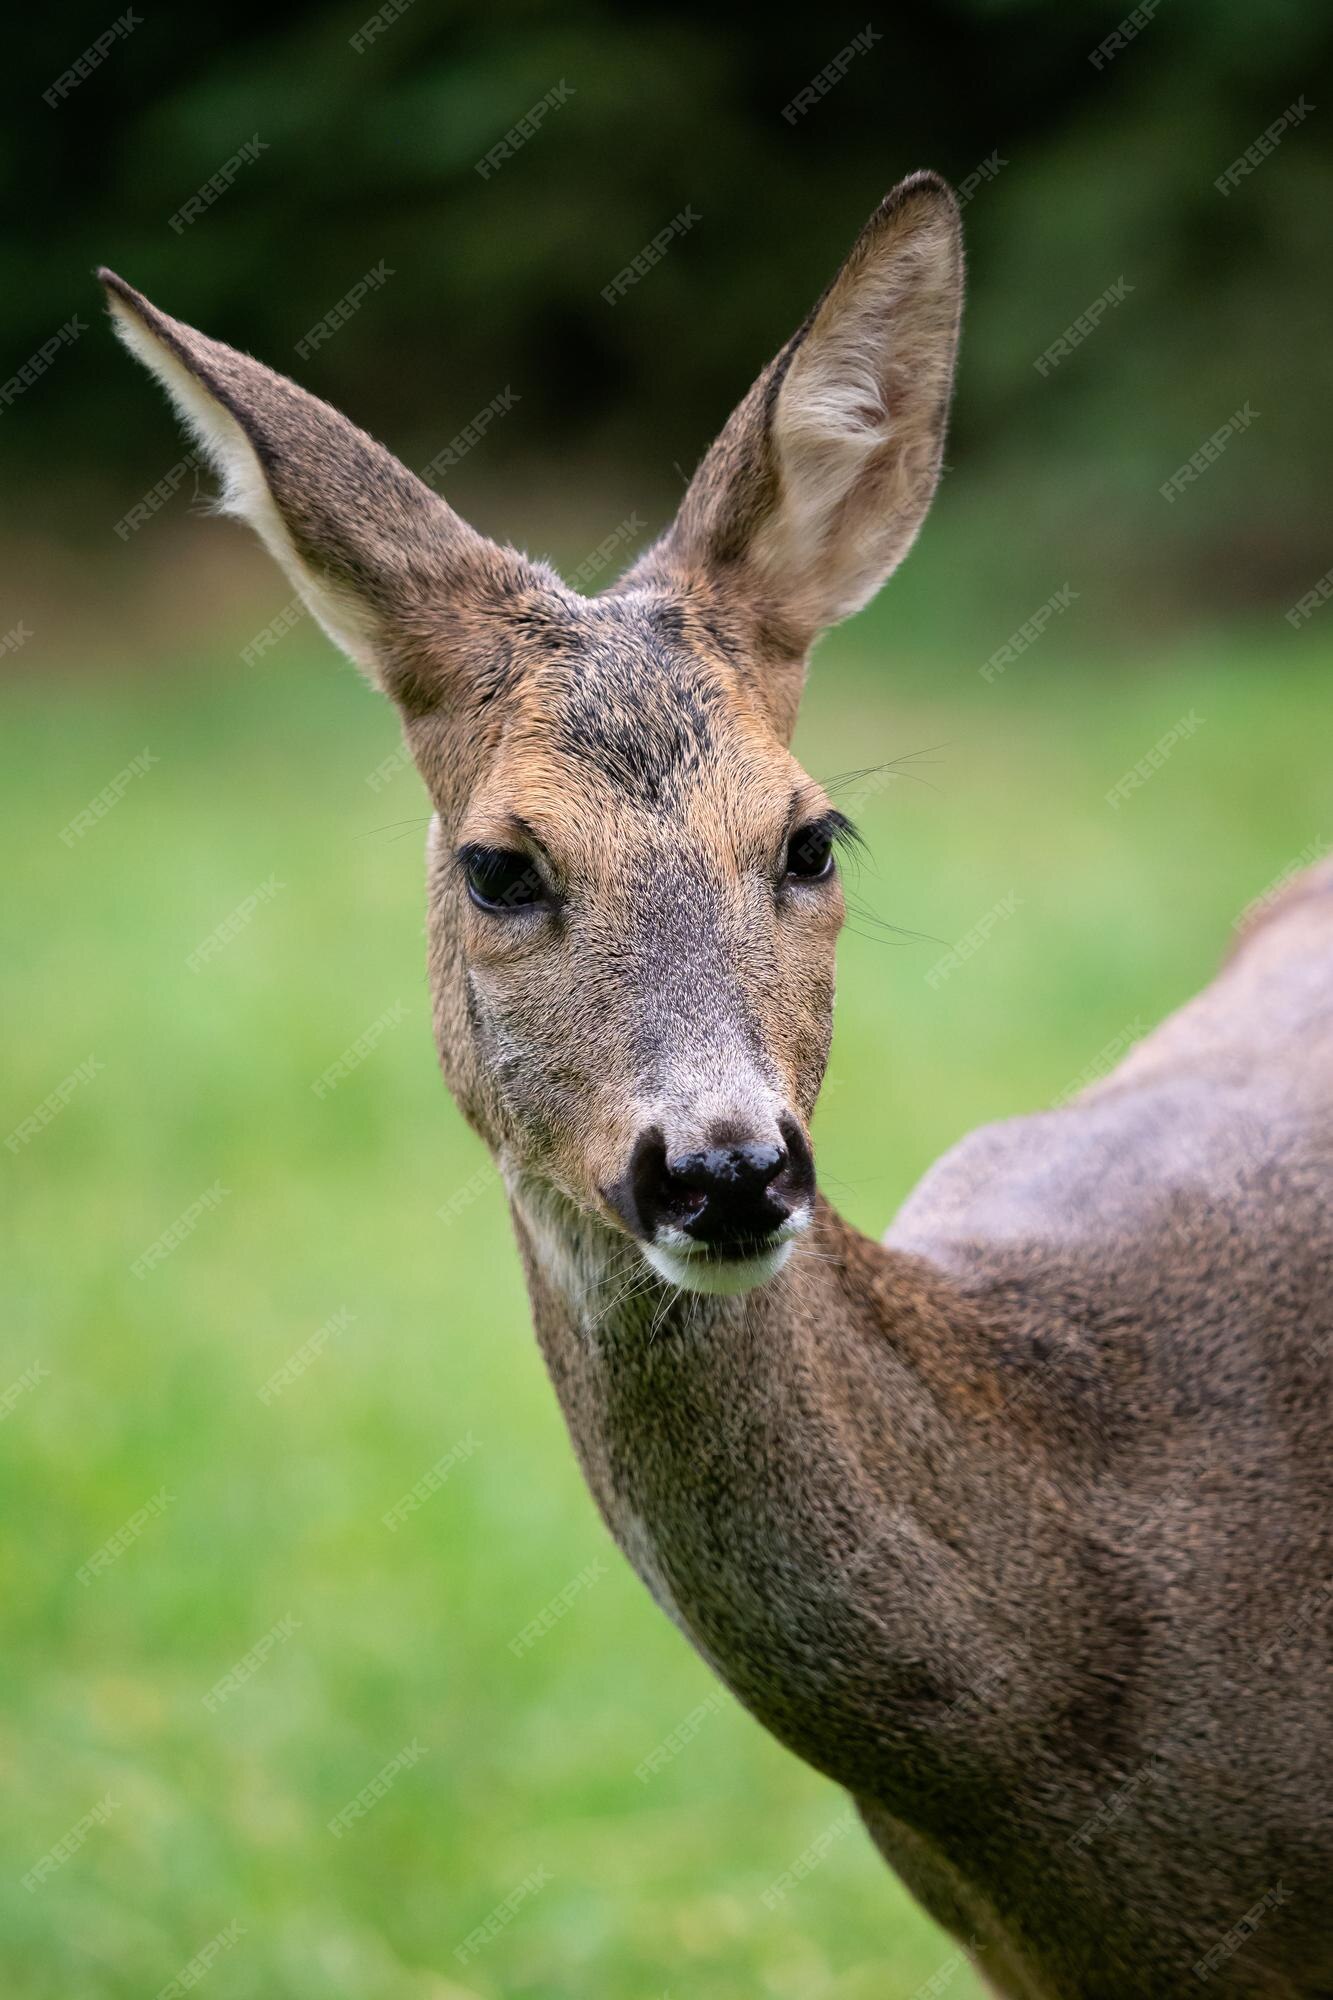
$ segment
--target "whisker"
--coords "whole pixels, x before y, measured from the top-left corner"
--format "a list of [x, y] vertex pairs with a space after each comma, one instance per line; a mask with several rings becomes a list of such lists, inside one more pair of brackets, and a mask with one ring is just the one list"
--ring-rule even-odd
[[850, 915], [860, 922], [874, 926], [881, 932], [892, 933], [898, 939], [905, 942], [929, 942], [948, 949], [948, 941], [881, 917], [868, 905], [858, 898], [848, 896], [847, 905]]
[[805, 1261], [813, 1261], [840, 1268], [844, 1266], [844, 1260], [838, 1256], [819, 1251], [810, 1246], [804, 1246], [798, 1245], [796, 1255]]
[[651, 1325], [648, 1342], [649, 1347], [654, 1343], [657, 1333], [660, 1329], [678, 1294], [675, 1288], [669, 1287], [664, 1291], [664, 1296]]
[[603, 1274], [598, 1286], [599, 1290], [604, 1289], [616, 1280], [640, 1268], [640, 1262], [637, 1252], [631, 1249], [625, 1253], [621, 1261], [612, 1264]]
[[921, 783], [931, 790], [940, 789], [921, 776], [919, 771], [906, 768], [910, 764], [944, 750], [954, 747], [953, 742], [944, 742], [902, 754], [879, 765], [843, 774], [824, 782], [824, 790], [832, 796], [839, 791], [868, 780], [884, 778], [886, 783], [897, 777], [905, 777]]
[[402, 839], [413, 829], [428, 825], [433, 815], [427, 814], [415, 818], [389, 823], [384, 826], [360, 831], [354, 837], [360, 841], [381, 834], [394, 834], [397, 839]]
[[587, 1330], [591, 1332], [601, 1325], [610, 1314], [637, 1296], [651, 1289], [652, 1274], [640, 1265], [636, 1267], [621, 1266], [609, 1276], [606, 1282], [611, 1283], [615, 1278], [626, 1280], [602, 1307], [594, 1319], [587, 1323]]

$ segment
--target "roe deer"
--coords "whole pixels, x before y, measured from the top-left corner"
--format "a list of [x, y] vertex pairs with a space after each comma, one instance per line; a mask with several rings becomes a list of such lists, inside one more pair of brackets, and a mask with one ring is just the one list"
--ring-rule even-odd
[[439, 1055], [452, 1092], [503, 1171], [541, 1344], [588, 1482], [612, 1533], [650, 1591], [740, 1701], [786, 1745], [849, 1791], [885, 1858], [1009, 2000], [1333, 1996], [1333, 1337], [1333, 872], [1306, 875], [1250, 926], [1214, 983], [1072, 1104], [976, 1132], [928, 1174], [881, 1246], [852, 1231], [816, 1193], [808, 1128], [828, 1053], [842, 894], [833, 850], [847, 825], [788, 752], [809, 649], [823, 628], [862, 607], [910, 548], [937, 484], [960, 314], [962, 232], [943, 182], [923, 173], [898, 185], [874, 214], [820, 302], [741, 403], [705, 458], [667, 535], [595, 600], [473, 531], [380, 445], [280, 375], [167, 317], [111, 273], [102, 273], [122, 337], [164, 384], [225, 480], [224, 507], [251, 522], [323, 625], [393, 699], [429, 794], [429, 957]]

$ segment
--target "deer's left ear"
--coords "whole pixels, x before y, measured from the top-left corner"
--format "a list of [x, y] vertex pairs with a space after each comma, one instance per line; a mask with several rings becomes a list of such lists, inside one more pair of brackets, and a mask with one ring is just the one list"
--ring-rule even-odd
[[404, 705], [430, 699], [432, 691], [405, 662], [421, 655], [414, 641], [459, 599], [495, 599], [531, 573], [522, 558], [476, 533], [390, 452], [326, 404], [271, 369], [164, 314], [114, 273], [99, 270], [120, 338], [161, 382], [223, 482], [222, 509], [250, 523], [324, 629], [374, 680]]
[[939, 477], [964, 290], [961, 230], [957, 200], [939, 177], [921, 172], [898, 184], [871, 218], [821, 301], [734, 413], [696, 474], [671, 531], [639, 565], [639, 578], [663, 567], [677, 574], [704, 571], [732, 596], [743, 595], [802, 652], [822, 629], [862, 607], [907, 553], [928, 510]]

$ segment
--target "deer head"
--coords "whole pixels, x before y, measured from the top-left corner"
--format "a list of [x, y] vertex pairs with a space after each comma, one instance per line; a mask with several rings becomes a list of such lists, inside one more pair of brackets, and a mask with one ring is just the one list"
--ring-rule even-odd
[[703, 461], [666, 536], [608, 591], [589, 601], [565, 587], [551, 570], [480, 536], [377, 442], [275, 372], [169, 318], [110, 272], [100, 272], [121, 337], [164, 385], [223, 479], [222, 507], [253, 526], [323, 627], [393, 700], [434, 807], [428, 843], [430, 963], [439, 1056], [452, 1092], [522, 1198], [589, 1229], [631, 1239], [659, 1275], [683, 1289], [737, 1292], [774, 1275], [812, 1214], [814, 1175], [808, 1128], [831, 1040], [835, 943], [844, 910], [833, 849], [847, 825], [788, 751], [810, 647], [823, 628], [863, 606], [912, 545], [937, 483], [960, 314], [961, 246], [957, 206], [942, 181], [922, 173], [904, 182], [879, 206], [816, 309], [761, 375]]

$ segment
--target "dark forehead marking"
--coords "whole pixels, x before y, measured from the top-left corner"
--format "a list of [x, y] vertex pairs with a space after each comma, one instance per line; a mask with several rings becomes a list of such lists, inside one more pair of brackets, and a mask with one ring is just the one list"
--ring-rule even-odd
[[727, 696], [717, 673], [682, 643], [682, 625], [669, 606], [621, 607], [601, 609], [584, 621], [575, 641], [542, 671], [542, 692], [553, 743], [564, 755], [591, 766], [627, 795], [659, 810], [673, 807], [713, 755]]

